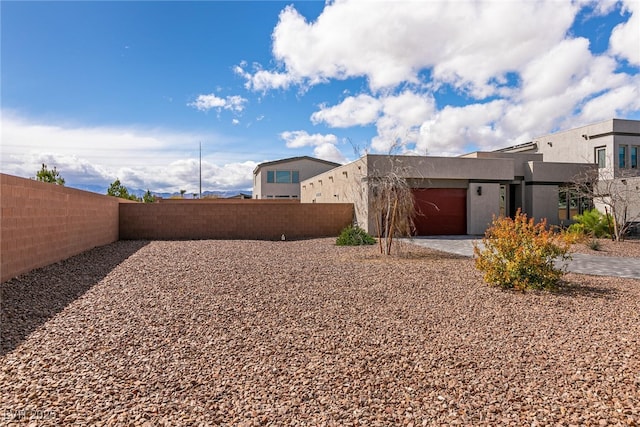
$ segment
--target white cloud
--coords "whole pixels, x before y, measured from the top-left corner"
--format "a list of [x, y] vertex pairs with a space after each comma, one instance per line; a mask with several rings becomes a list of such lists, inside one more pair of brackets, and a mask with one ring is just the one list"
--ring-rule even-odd
[[305, 131], [285, 131], [280, 134], [280, 137], [285, 141], [287, 148], [299, 148], [307, 146], [318, 146], [326, 143], [333, 144], [337, 144], [337, 137], [332, 134], [325, 135], [319, 134], [309, 134]]
[[280, 136], [285, 142], [288, 148], [314, 147], [313, 155], [315, 157], [340, 163], [347, 162], [345, 157], [336, 146], [338, 140], [336, 136], [332, 134], [323, 135], [321, 134], [309, 134], [305, 131], [287, 131], [281, 133]]
[[388, 96], [381, 99], [383, 105], [381, 118], [376, 122], [377, 136], [372, 139], [371, 146], [375, 152], [388, 152], [393, 150], [397, 145], [407, 151], [409, 145], [416, 143], [419, 137], [419, 128], [423, 122], [433, 115], [435, 111], [435, 103], [433, 99], [430, 95], [419, 95], [408, 90], [396, 96]]
[[532, 57], [544, 53], [561, 40], [572, 23], [577, 7], [570, 2], [536, 1], [497, 2], [493, 1], [423, 2], [370, 2], [357, 0], [335, 2], [327, 5], [315, 22], [307, 22], [292, 5], [284, 9], [273, 32], [273, 54], [280, 65], [281, 70], [269, 71], [261, 70], [253, 74], [243, 72], [249, 87], [262, 90], [272, 87], [282, 88], [293, 83], [316, 84], [329, 80], [363, 76], [367, 78], [372, 91], [395, 87], [400, 84], [421, 82], [418, 74], [422, 69], [433, 68], [433, 77], [440, 83], [449, 83], [480, 98], [493, 93], [495, 89], [489, 82], [505, 73], [519, 68]]
[[613, 30], [610, 39], [610, 50], [612, 54], [624, 59], [628, 60], [630, 64], [640, 66], [640, 1], [636, 0], [623, 0], [624, 7], [632, 14], [627, 22], [617, 25]]
[[[212, 140], [212, 135], [195, 134], [153, 129], [63, 126], [37, 123], [23, 119], [6, 111], [2, 111], [2, 123], [1, 168], [3, 173], [24, 177], [33, 177], [43, 162], [58, 170], [70, 186], [105, 188], [118, 177], [127, 188], [149, 189], [159, 192], [173, 192], [183, 188], [190, 192], [198, 191], [199, 170], [198, 149], [200, 140], [204, 142], [205, 152], [202, 163], [203, 181], [203, 190], [248, 189], [252, 187], [252, 172], [257, 163], [228, 154], [217, 152], [207, 155], [215, 147], [207, 146], [206, 141]], [[217, 134], [214, 139], [223, 143], [229, 139]], [[208, 156], [217, 160], [215, 164]]]
[[423, 123], [420, 129], [420, 135], [416, 151], [423, 154], [426, 152], [431, 155], [457, 155], [463, 153], [468, 145], [473, 144], [484, 150], [498, 148], [502, 135], [501, 129], [496, 123], [504, 114], [507, 103], [501, 99], [483, 104], [472, 104], [461, 107], [448, 106]]
[[328, 126], [336, 128], [345, 128], [355, 126], [364, 126], [375, 122], [379, 117], [382, 107], [381, 101], [369, 95], [363, 94], [355, 97], [349, 96], [339, 104], [332, 107], [321, 106], [320, 110], [312, 114], [311, 118], [312, 124], [326, 123]]
[[640, 110], [640, 77], [637, 77], [629, 84], [622, 86], [589, 100], [581, 109], [581, 112], [577, 119], [581, 124], [585, 124], [604, 120], [631, 112]]
[[319, 145], [314, 148], [313, 156], [321, 159], [331, 161], [337, 163], [343, 164], [347, 162], [346, 158], [334, 144], [328, 143], [324, 143]]
[[223, 109], [238, 112], [243, 111], [248, 100], [240, 96], [230, 96], [223, 98], [218, 97], [214, 94], [208, 94], [204, 95], [199, 95], [194, 102], [189, 103], [188, 105], [197, 109], [200, 111], [207, 111], [211, 109], [216, 109], [219, 111]]

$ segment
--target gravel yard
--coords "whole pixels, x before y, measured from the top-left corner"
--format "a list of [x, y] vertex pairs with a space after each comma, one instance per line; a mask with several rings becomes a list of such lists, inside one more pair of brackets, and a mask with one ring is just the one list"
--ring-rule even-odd
[[0, 423], [47, 425], [415, 425], [640, 425], [640, 280], [568, 274], [566, 286], [558, 293], [514, 293], [487, 287], [469, 259], [408, 245], [402, 257], [382, 258], [375, 247], [335, 247], [333, 239], [282, 242], [244, 241], [116, 242], [2, 284], [2, 354], [0, 358]]
[[572, 252], [598, 256], [606, 256], [625, 257], [640, 258], [640, 239], [629, 239], [624, 241], [616, 242], [609, 239], [599, 238], [601, 239], [595, 239], [598, 243], [599, 249], [597, 250], [590, 248], [587, 242], [579, 243], [572, 245]]

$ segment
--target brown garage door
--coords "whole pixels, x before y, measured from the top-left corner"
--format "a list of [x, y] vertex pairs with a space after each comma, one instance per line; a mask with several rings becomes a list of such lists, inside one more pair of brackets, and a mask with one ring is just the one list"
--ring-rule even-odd
[[414, 218], [414, 222], [416, 227], [416, 235], [462, 235], [466, 234], [466, 196], [467, 190], [456, 188], [452, 189], [430, 188], [432, 189], [413, 189], [417, 213]]

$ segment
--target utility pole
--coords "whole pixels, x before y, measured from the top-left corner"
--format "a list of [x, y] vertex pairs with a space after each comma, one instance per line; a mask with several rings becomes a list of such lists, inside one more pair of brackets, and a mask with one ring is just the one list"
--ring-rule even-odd
[[202, 199], [202, 145], [200, 141], [199, 144], [199, 199]]

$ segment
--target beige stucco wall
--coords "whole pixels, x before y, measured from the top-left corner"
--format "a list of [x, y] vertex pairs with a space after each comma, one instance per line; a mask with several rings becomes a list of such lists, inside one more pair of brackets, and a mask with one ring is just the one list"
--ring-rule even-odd
[[568, 182], [573, 182], [578, 179], [589, 176], [591, 172], [596, 170], [597, 166], [593, 164], [563, 163], [533, 162], [528, 162], [525, 166], [525, 172], [524, 177], [527, 182], [567, 183]]
[[277, 162], [276, 164], [259, 167], [257, 171], [254, 175], [253, 198], [263, 199], [270, 198], [267, 196], [278, 197], [285, 197], [300, 198], [300, 183], [267, 183], [267, 171], [288, 170], [295, 170], [299, 171], [299, 182], [304, 180], [330, 170], [336, 166], [310, 159], [296, 159], [289, 161]]
[[[358, 224], [370, 233], [375, 232], [374, 218], [369, 213], [368, 185], [366, 177], [385, 174], [392, 170], [401, 171], [413, 188], [469, 188], [467, 206], [467, 231], [472, 234], [482, 234], [494, 215], [499, 215], [500, 184], [495, 181], [507, 181], [513, 179], [514, 169], [514, 160], [509, 158], [492, 159], [403, 156], [395, 156], [391, 158], [387, 156], [367, 155], [356, 161], [316, 176], [301, 183], [301, 203], [331, 203], [348, 201], [354, 204], [355, 217]], [[482, 196], [477, 195], [477, 185], [483, 186]], [[469, 179], [476, 181], [470, 186]]]
[[[620, 133], [631, 133], [640, 134], [640, 121], [612, 119], [601, 122], [553, 134], [541, 136], [533, 140], [537, 143], [537, 152], [542, 153], [546, 162], [596, 163], [596, 148], [604, 147], [606, 151], [606, 169], [602, 171], [603, 175], [609, 177], [618, 176], [621, 172], [618, 168], [618, 149], [620, 145], [634, 146], [640, 146], [640, 136], [626, 135], [606, 135], [613, 132]], [[626, 174], [640, 175], [640, 170], [632, 170], [626, 169], [622, 171]]]
[[[469, 184], [469, 188], [467, 194], [467, 233], [473, 235], [479, 235], [483, 234], [492, 221], [494, 216], [498, 217], [500, 213], [500, 183], [484, 183], [474, 182]], [[478, 194], [478, 187], [481, 187], [481, 195]]]
[[373, 176], [377, 174], [383, 175], [393, 170], [402, 171], [407, 178], [455, 179], [496, 180], [513, 180], [515, 164], [513, 158], [475, 158], [453, 157], [397, 156], [367, 155], [366, 160], [369, 172]]
[[525, 192], [526, 206], [528, 206], [527, 215], [530, 218], [535, 218], [536, 222], [541, 219], [546, 218], [548, 225], [560, 225], [560, 222], [558, 218], [558, 185], [527, 185], [525, 188]]
[[367, 169], [365, 159], [362, 158], [354, 162], [333, 169], [309, 179], [300, 182], [300, 199], [302, 203], [337, 203], [348, 202], [353, 203], [355, 219], [360, 226], [369, 232], [369, 223], [367, 215], [368, 209], [368, 189], [365, 178]]
[[[320, 203], [353, 202], [357, 223], [370, 232], [374, 232], [375, 224], [369, 212], [369, 194], [367, 177], [374, 177], [394, 170], [406, 178], [412, 188], [467, 188], [467, 233], [472, 234], [483, 234], [495, 215], [500, 215], [500, 184], [518, 184], [523, 177], [529, 184], [519, 185], [516, 206], [522, 205], [526, 213], [537, 218], [547, 218], [550, 224], [558, 224], [558, 184], [571, 181], [573, 177], [596, 166], [572, 163], [553, 163], [542, 162], [543, 155], [528, 153], [474, 153], [467, 157], [454, 157], [395, 156], [367, 155], [354, 162], [331, 170], [301, 182], [301, 202], [306, 203]], [[477, 194], [478, 186], [482, 186], [482, 195]]]

